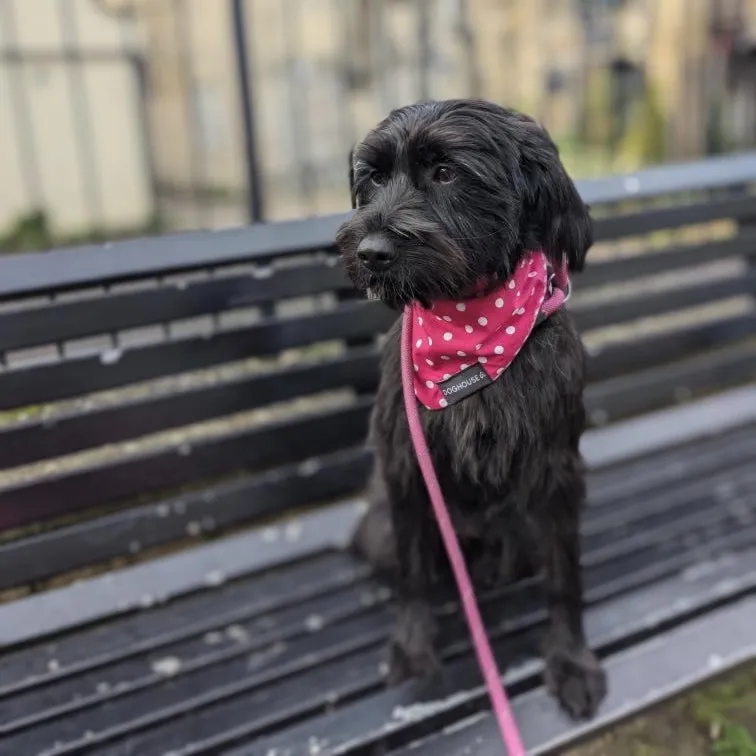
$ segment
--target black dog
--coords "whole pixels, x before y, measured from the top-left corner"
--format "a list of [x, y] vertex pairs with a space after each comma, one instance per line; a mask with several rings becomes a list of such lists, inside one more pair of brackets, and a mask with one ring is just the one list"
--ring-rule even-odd
[[[580, 270], [592, 241], [591, 219], [545, 130], [528, 117], [483, 101], [455, 100], [417, 104], [394, 111], [355, 148], [351, 161], [351, 188], [356, 214], [339, 229], [337, 242], [353, 284], [397, 309], [416, 301], [429, 308], [437, 300], [465, 300], [480, 281], [505, 282], [528, 250], [541, 250], [558, 266], [565, 257], [571, 271]], [[482, 562], [500, 583], [525, 561], [544, 572], [550, 619], [545, 641], [546, 680], [562, 705], [573, 717], [590, 717], [606, 693], [605, 673], [584, 639], [578, 520], [585, 493], [584, 469], [578, 446], [585, 422], [582, 397], [585, 360], [583, 346], [568, 314], [561, 309], [535, 328], [513, 363], [492, 384], [439, 412], [419, 408], [435, 467], [458, 533], [475, 575]], [[446, 570], [445, 554], [410, 439], [403, 403], [400, 367], [400, 322], [388, 334], [382, 361], [382, 375], [371, 423], [371, 439], [376, 451], [372, 508], [357, 534], [357, 545], [380, 567], [393, 569], [398, 579], [398, 619], [391, 645], [391, 679], [395, 681], [437, 670], [431, 590]]]

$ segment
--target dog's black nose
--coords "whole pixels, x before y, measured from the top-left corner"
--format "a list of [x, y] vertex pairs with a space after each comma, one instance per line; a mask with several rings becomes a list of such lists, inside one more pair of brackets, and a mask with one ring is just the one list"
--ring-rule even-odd
[[387, 270], [395, 261], [397, 257], [396, 251], [392, 243], [383, 235], [368, 234], [360, 243], [357, 249], [357, 255], [361, 262], [370, 270], [376, 272], [381, 272]]

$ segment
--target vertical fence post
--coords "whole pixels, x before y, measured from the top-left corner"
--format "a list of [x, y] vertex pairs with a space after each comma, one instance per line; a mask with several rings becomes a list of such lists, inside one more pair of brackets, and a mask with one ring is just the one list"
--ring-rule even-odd
[[186, 155], [190, 186], [189, 194], [191, 201], [194, 223], [200, 227], [205, 227], [212, 214], [212, 207], [205, 202], [201, 193], [205, 186], [205, 173], [204, 158], [198, 132], [198, 113], [195, 107], [196, 100], [194, 62], [194, 49], [192, 44], [189, 11], [186, 0], [172, 0], [172, 21], [176, 54], [175, 59], [182, 96], [183, 119], [186, 138]]
[[59, 0], [57, 7], [58, 15], [58, 24], [63, 43], [65, 66], [68, 77], [68, 95], [74, 130], [74, 142], [78, 164], [81, 166], [81, 178], [88, 207], [90, 232], [99, 235], [107, 225], [103, 208], [103, 199], [100, 175], [95, 154], [95, 130], [93, 121], [91, 104], [79, 37], [77, 6], [75, 2]]
[[[26, 85], [27, 68], [20, 46], [14, 4], [1, 0], [0, 5], [0, 40], [3, 44], [1, 50], [5, 69], [2, 73], [7, 74], [11, 114], [14, 121], [15, 148], [18, 152], [22, 178], [28, 201], [30, 212], [47, 212], [46, 199], [41, 161], [38, 153], [33, 124], [31, 97]], [[10, 135], [4, 134], [3, 139], [10, 139]]]
[[432, 60], [431, 43], [431, 29], [430, 8], [428, 0], [417, 0], [418, 26], [419, 70], [419, 99], [425, 101], [429, 100], [431, 87], [430, 80]]
[[230, 0], [231, 4], [232, 29], [243, 126], [245, 177], [246, 181], [248, 218], [250, 222], [260, 222], [263, 217], [262, 187], [256, 148], [251, 67], [246, 32], [244, 0]]

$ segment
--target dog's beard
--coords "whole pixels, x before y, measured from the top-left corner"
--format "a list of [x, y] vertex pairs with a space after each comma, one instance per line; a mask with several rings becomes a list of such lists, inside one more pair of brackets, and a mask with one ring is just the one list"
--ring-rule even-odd
[[[369, 299], [379, 299], [392, 309], [400, 309], [411, 302], [418, 302], [428, 308], [434, 300], [460, 298], [479, 278], [478, 273], [469, 264], [466, 254], [450, 240], [444, 238], [428, 243], [418, 242], [408, 243], [405, 239], [399, 245], [399, 260], [387, 272], [380, 274], [372, 273], [360, 263], [355, 254], [345, 251], [343, 257], [348, 275], [357, 289], [366, 293]], [[348, 246], [356, 250], [356, 244]]]

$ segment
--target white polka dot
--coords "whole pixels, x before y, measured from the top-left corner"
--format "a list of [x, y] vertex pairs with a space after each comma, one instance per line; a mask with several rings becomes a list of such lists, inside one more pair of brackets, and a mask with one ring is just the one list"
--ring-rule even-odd
[[441, 398], [439, 402], [439, 406], [443, 408], [447, 407], [448, 405], [448, 403], [446, 399], [445, 398]]
[[495, 347], [495, 353], [499, 355], [503, 353], [505, 351], [504, 350], [503, 346], [499, 345]]
[[444, 340], [446, 341], [450, 341], [452, 338], [452, 333], [450, 332], [445, 332], [443, 336]]
[[460, 365], [460, 369], [463, 370], [467, 369], [469, 366], [466, 364], [464, 363]]
[[450, 357], [446, 355], [442, 355], [441, 358], [442, 360], [447, 361], [451, 359]]
[[418, 323], [421, 327], [423, 325], [423, 321], [422, 317], [419, 317], [418, 319]]
[[445, 375], [444, 373], [443, 379], [446, 380], [450, 379], [452, 377], [451, 374], [446, 373]]
[[502, 308], [504, 304], [504, 300], [501, 298], [497, 298], [495, 301], [495, 306], [498, 308]]
[[508, 288], [511, 290], [515, 288], [516, 285], [514, 280], [510, 280], [508, 284]]
[[466, 333], [471, 334], [473, 331], [473, 327], [470, 325], [466, 325], [465, 328]]
[[428, 345], [431, 346], [432, 346], [433, 342], [431, 337], [428, 337]]
[[464, 357], [466, 356], [466, 354], [465, 352], [460, 350], [461, 351], [457, 351], [457, 356]]
[[456, 308], [458, 311], [462, 312], [466, 310], [466, 305], [463, 303], [457, 303]]
[[530, 271], [528, 274], [528, 278], [532, 278], [536, 276], [538, 272], [534, 271]]
[[450, 316], [446, 315], [444, 317], [443, 315], [443, 320], [447, 322], [451, 322], [452, 320], [452, 318]]
[[487, 362], [487, 358], [483, 356], [482, 356], [478, 358], [478, 361], [483, 364], [484, 364]]
[[488, 322], [487, 318], [486, 318], [482, 316], [478, 318], [478, 323], [482, 326], [486, 326]]
[[514, 310], [513, 314], [519, 315], [523, 315], [525, 312], [525, 308], [523, 307], [521, 307]]
[[413, 365], [415, 371], [417, 372], [419, 371], [419, 367], [415, 364], [416, 365]]
[[430, 366], [433, 366], [434, 364], [432, 360], [428, 359], [426, 359], [426, 363]]
[[426, 386], [429, 388], [433, 388], [435, 384], [431, 381], [429, 380], [427, 381], [426, 382]]
[[416, 347], [419, 348], [423, 345], [422, 339], [418, 339], [416, 343]]
[[515, 327], [510, 325], [505, 329], [507, 334], [509, 335], [513, 335], [515, 332]]
[[521, 296], [521, 292], [518, 290], [516, 293], [516, 297], [520, 297]]
[[482, 348], [482, 344], [478, 344], [475, 346], [475, 350], [478, 351]]

